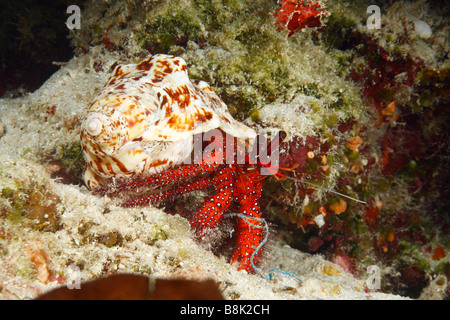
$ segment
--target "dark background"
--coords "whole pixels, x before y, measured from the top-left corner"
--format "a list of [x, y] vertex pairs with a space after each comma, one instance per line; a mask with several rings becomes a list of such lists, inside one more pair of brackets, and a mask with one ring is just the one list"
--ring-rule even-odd
[[85, 0], [48, 0], [44, 1], [26, 0], [19, 1], [15, 0], [0, 0], [0, 97], [4, 96], [7, 91], [11, 97], [20, 95], [26, 92], [31, 92], [39, 88], [59, 67], [51, 62], [65, 62], [71, 59], [73, 55], [73, 50], [71, 46], [69, 36], [70, 32], [65, 23], [70, 14], [66, 13], [67, 7], [72, 4], [79, 5], [82, 11]]

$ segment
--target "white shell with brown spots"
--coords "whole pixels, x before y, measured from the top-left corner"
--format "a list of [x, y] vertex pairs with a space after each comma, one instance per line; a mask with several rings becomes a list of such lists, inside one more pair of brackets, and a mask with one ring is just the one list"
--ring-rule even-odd
[[257, 134], [254, 130], [233, 119], [224, 103], [204, 81], [189, 80], [185, 61], [179, 57], [157, 54], [137, 64], [118, 65], [103, 89], [91, 104], [86, 118], [81, 127], [81, 143], [87, 166], [85, 173], [85, 182], [89, 188], [94, 189], [111, 182], [115, 178], [120, 179], [159, 172], [181, 163], [190, 156], [193, 148], [193, 135], [215, 129], [220, 129], [236, 138], [253, 140]]

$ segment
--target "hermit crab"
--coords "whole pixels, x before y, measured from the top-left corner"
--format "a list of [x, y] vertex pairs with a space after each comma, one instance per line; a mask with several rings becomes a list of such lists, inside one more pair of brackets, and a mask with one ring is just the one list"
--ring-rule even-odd
[[[186, 62], [180, 57], [158, 54], [139, 63], [117, 66], [105, 86], [90, 105], [87, 116], [81, 127], [81, 145], [86, 163], [85, 182], [88, 187], [98, 193], [112, 195], [126, 195], [122, 205], [128, 207], [145, 205], [164, 201], [196, 190], [215, 189], [190, 220], [190, 224], [200, 239], [227, 216], [235, 216], [237, 242], [230, 262], [239, 264], [237, 268], [252, 272], [260, 260], [261, 248], [264, 241], [264, 222], [261, 218], [260, 200], [262, 191], [262, 180], [266, 174], [278, 174], [276, 165], [275, 138], [270, 145], [251, 128], [235, 120], [230, 114], [226, 105], [213, 91], [207, 83], [189, 79]], [[228, 212], [233, 201], [238, 203], [237, 212]]]

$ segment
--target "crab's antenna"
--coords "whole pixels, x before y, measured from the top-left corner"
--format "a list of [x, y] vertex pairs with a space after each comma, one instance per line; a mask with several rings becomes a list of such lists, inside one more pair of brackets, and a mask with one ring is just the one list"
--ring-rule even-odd
[[[265, 232], [265, 236], [263, 240], [255, 249], [250, 258], [251, 265], [255, 271], [267, 280], [273, 280], [273, 273], [280, 273], [294, 278], [303, 284], [303, 282], [300, 278], [293, 274], [289, 272], [282, 270], [278, 268], [270, 268], [268, 276], [264, 273], [254, 264], [254, 260], [255, 256], [262, 248], [267, 242], [269, 237], [269, 227], [267, 222], [265, 219], [257, 217], [252, 217], [239, 213], [230, 213], [223, 216], [226, 217], [226, 216], [233, 217], [238, 217], [246, 221], [247, 224], [255, 228], [264, 228]], [[257, 225], [252, 220], [259, 222], [263, 222], [264, 226]]]
[[295, 178], [288, 175], [285, 175], [286, 178], [291, 180], [299, 182], [305, 184], [310, 185], [323, 190], [333, 193], [346, 198], [358, 202], [358, 203], [367, 204], [367, 202], [360, 200], [344, 194], [330, 189], [313, 183], [306, 181], [302, 179]]

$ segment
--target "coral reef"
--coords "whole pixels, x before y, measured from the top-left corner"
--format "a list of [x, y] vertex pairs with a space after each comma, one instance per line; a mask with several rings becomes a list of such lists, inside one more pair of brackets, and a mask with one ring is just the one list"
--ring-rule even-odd
[[[380, 292], [425, 299], [440, 299], [449, 297], [450, 265], [449, 261], [448, 170], [449, 34], [448, 7], [437, 2], [415, 1], [383, 2], [380, 29], [367, 29], [367, 2], [360, 0], [348, 5], [342, 1], [328, 0], [324, 9], [329, 15], [321, 28], [308, 28], [315, 25], [281, 23], [289, 32], [279, 32], [275, 24], [281, 16], [280, 5], [289, 6], [288, 1], [254, 0], [156, 1], [87, 1], [83, 13], [83, 28], [69, 32], [77, 55], [35, 93], [20, 98], [0, 100], [1, 119], [0, 132], [1, 163], [0, 168], [0, 246], [2, 277], [1, 295], [19, 298], [31, 297], [67, 281], [69, 264], [78, 266], [85, 280], [120, 271], [132, 271], [140, 274], [201, 280], [207, 277], [216, 278], [225, 299], [268, 298], [395, 298]], [[167, 53], [180, 56], [187, 62], [190, 78], [207, 81], [228, 106], [233, 116], [258, 130], [284, 131], [287, 135], [280, 147], [280, 166], [287, 167], [298, 166], [286, 174], [368, 203], [361, 203], [292, 179], [278, 180], [271, 178], [264, 181], [262, 209], [271, 229], [271, 255], [263, 263], [263, 272], [277, 266], [301, 278], [303, 285], [292, 277], [277, 275], [278, 283], [262, 282], [259, 275], [243, 275], [228, 265], [217, 247], [210, 243], [216, 255], [195, 244], [185, 217], [202, 196], [186, 197], [167, 206], [164, 211], [154, 208], [119, 209], [112, 200], [93, 196], [82, 186], [79, 141], [80, 125], [90, 103], [117, 64], [140, 62], [150, 54]], [[373, 265], [381, 269], [381, 288], [372, 292], [365, 282]], [[312, 1], [290, 1], [297, 4], [316, 3]]]
[[282, 0], [278, 3], [282, 6], [275, 11], [274, 16], [277, 20], [275, 25], [279, 25], [278, 32], [285, 28], [289, 31], [288, 36], [289, 37], [295, 33], [305, 28], [319, 28], [324, 26], [322, 19], [330, 14], [324, 10], [324, 4], [320, 1], [286, 0]]

